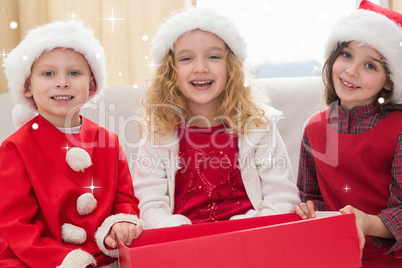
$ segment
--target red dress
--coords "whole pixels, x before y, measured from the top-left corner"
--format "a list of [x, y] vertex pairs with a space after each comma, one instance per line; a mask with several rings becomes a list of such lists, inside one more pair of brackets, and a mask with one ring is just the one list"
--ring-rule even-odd
[[183, 215], [187, 217], [194, 223], [199, 223], [215, 221], [227, 220], [236, 215], [245, 214], [248, 210], [252, 209], [252, 205], [248, 197], [243, 184], [238, 166], [238, 149], [237, 136], [226, 133], [224, 127], [221, 125], [216, 127], [206, 128], [194, 128], [188, 127], [179, 129], [180, 147], [179, 155], [180, 157], [180, 169], [176, 172], [175, 191], [175, 206], [174, 213]]
[[[368, 214], [379, 215], [388, 205], [391, 174], [391, 165], [394, 155], [395, 145], [402, 130], [402, 113], [394, 112], [389, 115], [370, 130], [359, 134], [349, 134], [339, 133], [330, 126], [327, 115], [329, 111], [325, 111], [312, 118], [307, 128], [307, 133], [310, 138], [311, 152], [314, 158], [319, 186], [327, 210], [337, 211], [348, 204]], [[395, 253], [399, 258], [400, 252], [386, 254], [394, 242], [391, 238], [387, 244], [378, 249], [374, 244], [371, 239], [367, 237], [363, 255], [363, 267], [402, 267], [402, 259], [395, 259]]]

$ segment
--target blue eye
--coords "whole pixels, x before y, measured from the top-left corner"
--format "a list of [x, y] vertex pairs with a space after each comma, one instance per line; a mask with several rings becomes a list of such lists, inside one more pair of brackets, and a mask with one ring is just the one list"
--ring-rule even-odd
[[188, 61], [192, 59], [189, 57], [183, 57], [185, 58], [181, 58], [180, 61]]
[[347, 52], [342, 52], [341, 55], [346, 58], [350, 59], [353, 57]]
[[43, 75], [49, 77], [54, 75], [54, 73], [50, 71], [46, 71], [48, 72], [44, 72]]
[[220, 59], [220, 57], [218, 56], [210, 56], [209, 59]]
[[79, 75], [79, 72], [75, 71], [71, 71], [69, 74], [73, 76], [75, 76]]
[[376, 70], [376, 68], [373, 64], [367, 63], [365, 66], [370, 69], [372, 70]]

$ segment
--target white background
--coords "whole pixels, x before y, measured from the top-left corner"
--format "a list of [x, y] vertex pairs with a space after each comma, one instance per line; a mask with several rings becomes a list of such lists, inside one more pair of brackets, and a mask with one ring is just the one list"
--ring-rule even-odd
[[[312, 60], [323, 63], [324, 45], [333, 24], [343, 15], [354, 10], [359, 6], [360, 0], [247, 0], [197, 0], [197, 6], [207, 6], [212, 8], [219, 12], [232, 18], [235, 22], [245, 38], [248, 45], [248, 63], [253, 69], [257, 70], [267, 63], [273, 64], [295, 62], [311, 61]], [[379, 4], [379, 0], [370, 0], [373, 2]], [[381, 0], [381, 5], [386, 6], [388, 4], [383, 4]]]

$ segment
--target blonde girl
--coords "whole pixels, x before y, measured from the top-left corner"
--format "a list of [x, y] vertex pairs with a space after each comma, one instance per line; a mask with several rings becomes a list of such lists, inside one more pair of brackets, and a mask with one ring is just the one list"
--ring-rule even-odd
[[138, 160], [134, 178], [135, 195], [139, 198], [140, 215], [145, 222], [147, 228], [155, 228], [285, 213], [300, 201], [285, 146], [276, 128], [275, 120], [281, 115], [278, 111], [254, 98], [254, 90], [249, 75], [245, 70], [246, 44], [232, 21], [212, 10], [204, 8], [191, 8], [174, 15], [160, 27], [153, 41], [152, 55], [154, 61], [158, 66], [155, 78], [146, 95], [144, 103], [146, 114]]

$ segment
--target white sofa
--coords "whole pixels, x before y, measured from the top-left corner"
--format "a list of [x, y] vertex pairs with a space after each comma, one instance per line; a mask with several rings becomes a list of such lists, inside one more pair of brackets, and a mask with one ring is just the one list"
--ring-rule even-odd
[[[261, 85], [271, 100], [271, 104], [276, 108], [284, 112], [284, 117], [279, 119], [278, 124], [278, 128], [287, 148], [294, 173], [297, 174], [297, 170], [300, 145], [303, 131], [303, 127], [307, 120], [314, 112], [324, 108], [322, 93], [323, 89], [321, 77], [314, 77], [274, 78], [263, 78], [257, 79], [256, 83]], [[138, 109], [141, 105], [141, 98], [146, 87], [145, 85], [138, 86], [128, 85], [123, 86], [112, 86], [107, 88], [105, 93], [97, 104], [89, 104], [82, 112], [83, 115], [118, 134], [127, 156], [132, 174], [135, 166], [135, 162], [138, 157], [137, 153], [139, 138], [137, 126], [140, 116]], [[11, 115], [11, 111], [13, 104], [9, 93], [0, 94], [0, 143], [15, 131], [12, 121]]]

